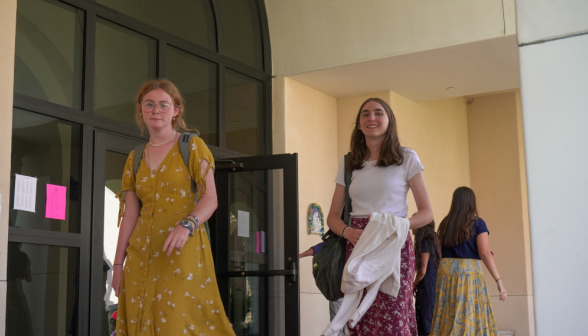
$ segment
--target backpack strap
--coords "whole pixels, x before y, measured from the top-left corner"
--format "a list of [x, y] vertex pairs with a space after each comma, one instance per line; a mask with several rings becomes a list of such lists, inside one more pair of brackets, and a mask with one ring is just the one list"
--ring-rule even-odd
[[[134, 162], [133, 160], [134, 168], [134, 172], [135, 184], [136, 182], [136, 176], [139, 169], [140, 163], [142, 159], [146, 143], [142, 143], [138, 145], [137, 145], [134, 150]], [[142, 209], [143, 207], [142, 201], [139, 198], [139, 209]]]
[[134, 172], [135, 180], [136, 182], [136, 177], [143, 155], [144, 149], [146, 144], [144, 143], [140, 143], [142, 144], [137, 145], [134, 150], [135, 157], [134, 160]]
[[[180, 137], [179, 144], [179, 150], [182, 157], [187, 168], [190, 168], [189, 162], [190, 160], [190, 142], [193, 137], [198, 137], [198, 135], [194, 133], [188, 132], [183, 132]], [[192, 193], [196, 195], [197, 200], [197, 187], [196, 183], [190, 173], [191, 187]]]
[[343, 212], [344, 217], [344, 221], [347, 226], [350, 226], [351, 222], [350, 223], [351, 201], [349, 194], [349, 187], [351, 183], [351, 179], [352, 173], [348, 168], [348, 164], [350, 153], [349, 153], [344, 156], [344, 170], [345, 192], [345, 199], [344, 214]]
[[[194, 133], [188, 132], [183, 132], [180, 137], [179, 142], [179, 150], [182, 157], [186, 166], [190, 172], [191, 190], [195, 197], [197, 204], [198, 200], [197, 187], [195, 180], [192, 177], [190, 163], [189, 165], [190, 157], [191, 153], [190, 142], [193, 137], [198, 137], [198, 135]], [[203, 223], [208, 237], [210, 242], [210, 230], [207, 222]]]

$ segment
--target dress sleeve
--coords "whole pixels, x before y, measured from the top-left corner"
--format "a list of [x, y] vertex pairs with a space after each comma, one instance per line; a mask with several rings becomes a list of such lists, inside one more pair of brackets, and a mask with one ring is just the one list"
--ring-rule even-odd
[[486, 224], [484, 220], [480, 218], [478, 218], [475, 223], [474, 225], [475, 231], [475, 236], [476, 236], [482, 233], [487, 232], [489, 235], [489, 231]]
[[[214, 170], [215, 166], [214, 157], [202, 139], [198, 137], [192, 137], [190, 145], [190, 173], [193, 180], [197, 183], [198, 189], [197, 191], [199, 200], [206, 192], [206, 182], [205, 177], [212, 168]], [[201, 165], [203, 161], [208, 161], [208, 166], [205, 172], [202, 170]]]
[[124, 214], [124, 210], [125, 200], [121, 195], [126, 191], [131, 191], [135, 192], [135, 184], [134, 161], [134, 149], [129, 155], [126, 162], [122, 177], [121, 186], [121, 191], [115, 195], [117, 199], [118, 197], [120, 203], [119, 208], [119, 215], [118, 219], [117, 226], [120, 226], [121, 221]]
[[429, 240], [423, 240], [421, 244], [421, 253], [431, 253], [432, 255], [432, 249], [433, 251], [431, 244]]
[[413, 150], [406, 148], [404, 150], [404, 161], [403, 163], [405, 167], [406, 173], [406, 180], [408, 181], [418, 173], [424, 170], [424, 169], [416, 152]]

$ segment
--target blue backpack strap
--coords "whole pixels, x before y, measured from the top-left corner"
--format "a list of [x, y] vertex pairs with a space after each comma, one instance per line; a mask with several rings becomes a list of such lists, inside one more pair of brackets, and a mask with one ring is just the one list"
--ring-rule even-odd
[[[192, 177], [190, 163], [189, 165], [190, 157], [191, 153], [190, 142], [193, 137], [198, 137], [198, 135], [194, 133], [188, 132], [183, 132], [180, 137], [179, 144], [179, 150], [184, 162], [190, 173], [191, 186], [191, 190], [195, 197], [197, 204], [198, 200], [197, 187], [195, 180]], [[203, 223], [208, 237], [210, 242], [210, 232], [208, 222]]]

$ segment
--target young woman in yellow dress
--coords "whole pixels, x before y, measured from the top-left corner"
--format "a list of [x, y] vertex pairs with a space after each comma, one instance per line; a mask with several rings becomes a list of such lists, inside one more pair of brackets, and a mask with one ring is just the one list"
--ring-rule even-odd
[[[153, 80], [144, 84], [136, 98], [136, 121], [141, 128], [149, 131], [150, 139], [143, 153], [130, 152], [123, 174], [121, 193], [125, 193], [124, 207], [115, 258], [112, 285], [119, 300], [116, 335], [235, 335], [223, 308], [217, 285], [211, 249], [207, 234], [202, 224], [209, 219], [217, 207], [217, 198], [213, 173], [214, 165], [213, 156], [203, 141], [197, 137], [191, 138], [189, 167], [186, 166], [178, 148], [179, 132], [185, 130], [183, 99], [174, 84], [167, 80]], [[191, 189], [191, 178], [198, 184], [198, 203]], [[135, 177], [134, 160], [142, 160]]]

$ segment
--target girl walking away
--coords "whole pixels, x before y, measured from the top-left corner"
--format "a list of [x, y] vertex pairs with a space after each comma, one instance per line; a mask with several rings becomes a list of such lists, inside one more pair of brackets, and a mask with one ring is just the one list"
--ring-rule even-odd
[[[347, 227], [341, 218], [345, 200], [344, 160], [341, 161], [336, 181], [336, 186], [327, 222], [330, 229], [347, 240], [347, 260], [360, 239], [372, 213], [392, 214], [405, 220], [408, 211], [407, 196], [409, 187], [412, 191], [418, 211], [409, 221], [409, 229], [416, 229], [433, 221], [433, 214], [422, 172], [423, 168], [415, 151], [400, 146], [395, 117], [389, 105], [379, 98], [370, 98], [362, 104], [357, 115], [351, 139], [351, 150], [347, 166], [352, 173], [349, 193], [352, 203], [351, 226]], [[348, 324], [349, 334], [353, 336], [393, 335], [404, 336], [417, 336], [417, 331], [412, 291], [415, 268], [413, 243], [409, 234], [400, 243], [399, 263], [400, 275], [398, 294], [394, 297], [379, 290], [372, 304], [353, 328]], [[334, 334], [329, 328], [325, 334]]]
[[[116, 334], [120, 336], [191, 335], [235, 335], [224, 310], [218, 290], [210, 245], [204, 224], [218, 207], [213, 170], [214, 166], [213, 156], [203, 141], [195, 136], [191, 138], [186, 133], [181, 140], [179, 131], [185, 130], [183, 99], [174, 84], [167, 80], [152, 80], [143, 85], [136, 99], [136, 121], [141, 128], [147, 127], [151, 139], [142, 152], [131, 151], [123, 173], [121, 193], [125, 191], [124, 212], [121, 222], [115, 259], [112, 286], [119, 299]], [[180, 149], [179, 141], [189, 142], [189, 155]], [[197, 192], [193, 194], [191, 186], [192, 180], [196, 182]], [[140, 164], [135, 172], [134, 160], [140, 160]], [[185, 163], [183, 156], [189, 156], [189, 164]]]
[[437, 278], [437, 272], [441, 259], [441, 246], [440, 241], [435, 231], [435, 221], [432, 222], [418, 229], [412, 229], [415, 239], [415, 269], [417, 273], [414, 282], [414, 289], [416, 300], [416, 318], [418, 335], [429, 335], [431, 331], [431, 327], [435, 302], [435, 290]]
[[497, 285], [500, 294], [499, 298], [502, 302], [507, 298], [507, 293], [494, 261], [488, 240], [489, 231], [484, 221], [478, 217], [475, 195], [472, 189], [465, 187], [455, 189], [450, 210], [448, 214], [441, 223], [438, 231], [442, 247], [442, 260], [438, 272], [436, 291], [436, 302], [433, 317], [433, 325], [431, 335], [440, 336], [476, 335], [481, 336], [498, 336], [495, 321], [484, 277], [479, 260], [483, 261]]

